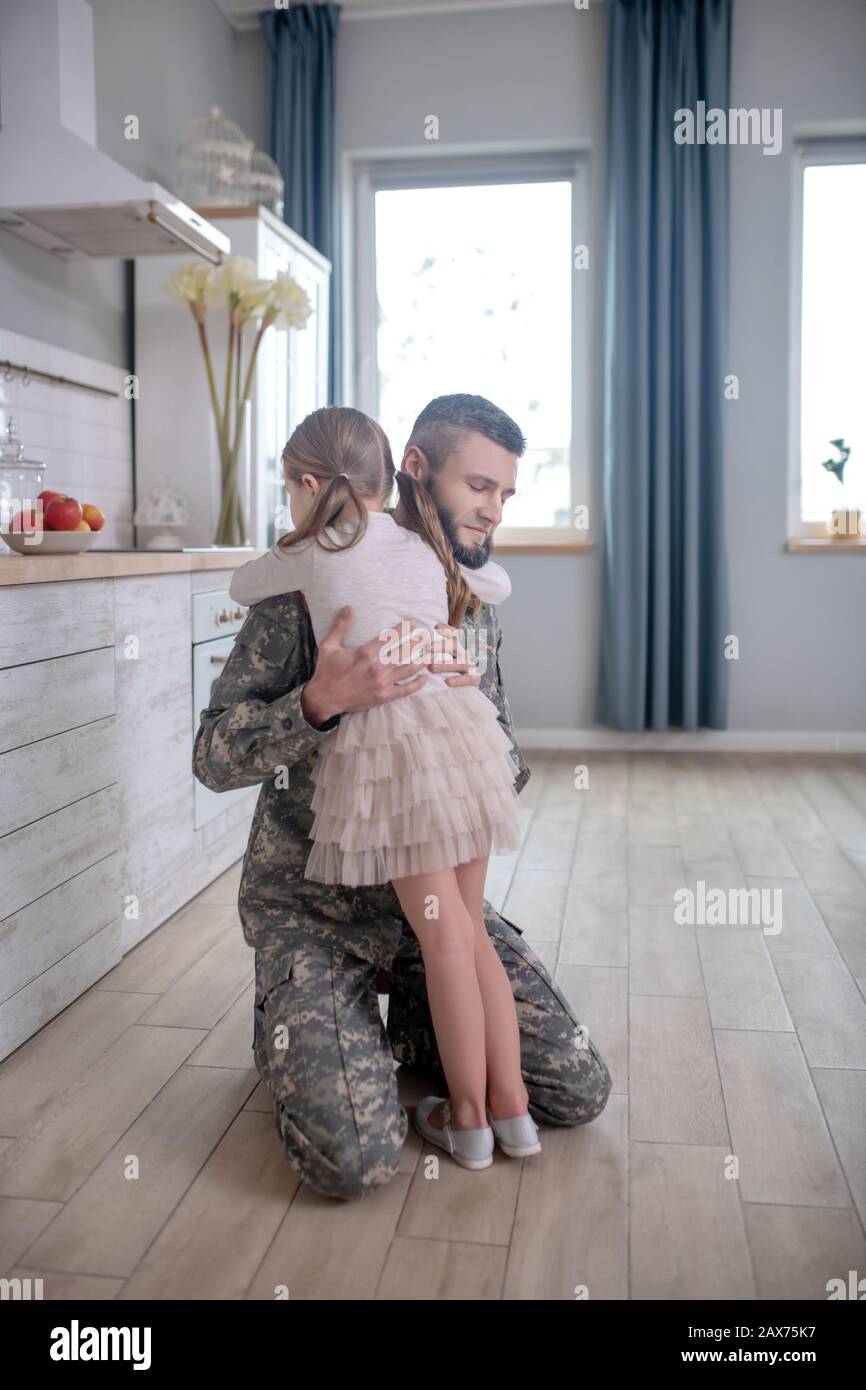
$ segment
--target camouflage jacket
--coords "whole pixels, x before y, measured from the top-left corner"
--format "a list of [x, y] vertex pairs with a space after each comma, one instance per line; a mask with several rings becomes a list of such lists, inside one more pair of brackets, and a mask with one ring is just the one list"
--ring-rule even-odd
[[[308, 835], [313, 821], [311, 774], [319, 743], [340, 720], [336, 717], [320, 730], [306, 722], [300, 703], [303, 686], [314, 673], [316, 647], [309, 616], [296, 592], [270, 597], [252, 606], [212, 692], [212, 704], [201, 712], [191, 763], [196, 777], [215, 792], [262, 784], [243, 861], [238, 904], [245, 939], [251, 947], [263, 949], [284, 947], [287, 931], [296, 929], [384, 968], [389, 969], [406, 924], [391, 884], [360, 887], [320, 884], [302, 877], [311, 845]], [[499, 656], [501, 634], [495, 608], [482, 604], [475, 618], [465, 618], [465, 644], [475, 640], [479, 652], [471, 651], [482, 673], [480, 688], [498, 708], [500, 722], [511, 738], [516, 790], [520, 792], [531, 774], [514, 737], [511, 714], [503, 687]]]

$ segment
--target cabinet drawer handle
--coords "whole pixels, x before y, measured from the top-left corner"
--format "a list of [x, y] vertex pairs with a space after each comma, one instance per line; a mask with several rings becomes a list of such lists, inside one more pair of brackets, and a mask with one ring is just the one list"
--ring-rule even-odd
[[220, 656], [212, 655], [210, 659], [211, 663], [219, 665], [227, 663], [228, 657], [224, 656]]

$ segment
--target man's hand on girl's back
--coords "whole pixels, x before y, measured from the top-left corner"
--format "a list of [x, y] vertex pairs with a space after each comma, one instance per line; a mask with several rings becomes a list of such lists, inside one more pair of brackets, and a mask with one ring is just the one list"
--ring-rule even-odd
[[[347, 647], [342, 645], [351, 628], [354, 614], [350, 605], [346, 605], [338, 614], [331, 628], [320, 644], [314, 673], [303, 689], [301, 700], [302, 711], [308, 723], [317, 728], [335, 715], [368, 709], [412, 693], [425, 683], [428, 661], [413, 661], [398, 659], [381, 660], [382, 644], [393, 644], [393, 633], [383, 634], [358, 647]], [[404, 622], [417, 625], [417, 620], [408, 618]], [[406, 679], [406, 685], [397, 684]]]

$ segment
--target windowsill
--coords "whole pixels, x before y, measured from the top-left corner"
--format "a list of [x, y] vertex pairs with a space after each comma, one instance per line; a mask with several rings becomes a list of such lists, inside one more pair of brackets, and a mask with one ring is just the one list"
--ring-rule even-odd
[[796, 537], [787, 540], [785, 548], [789, 553], [866, 553], [866, 537]]
[[500, 527], [495, 534], [491, 554], [543, 553], [549, 554], [564, 553], [590, 553], [594, 548], [594, 542], [589, 538], [578, 539], [575, 529], [567, 527], [511, 527]]
[[560, 554], [589, 553], [593, 551], [594, 547], [593, 543], [574, 543], [566, 544], [537, 542], [525, 544], [505, 542], [493, 546], [490, 554], [512, 554], [527, 553]]

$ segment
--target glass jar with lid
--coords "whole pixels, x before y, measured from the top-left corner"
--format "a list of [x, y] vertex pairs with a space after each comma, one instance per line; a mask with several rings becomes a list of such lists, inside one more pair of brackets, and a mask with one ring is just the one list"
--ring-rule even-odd
[[[11, 530], [15, 516], [20, 512], [36, 509], [38, 495], [44, 489], [45, 463], [24, 459], [24, 446], [18, 438], [14, 418], [10, 417], [3, 437], [0, 441], [0, 533]], [[4, 543], [1, 553], [11, 553]]]
[[[40, 462], [0, 460], [0, 534], [13, 529], [14, 520], [18, 513], [38, 509], [37, 497], [45, 486], [45, 464]], [[8, 553], [8, 549], [4, 544], [2, 553]], [[19, 528], [22, 523], [15, 523]]]

